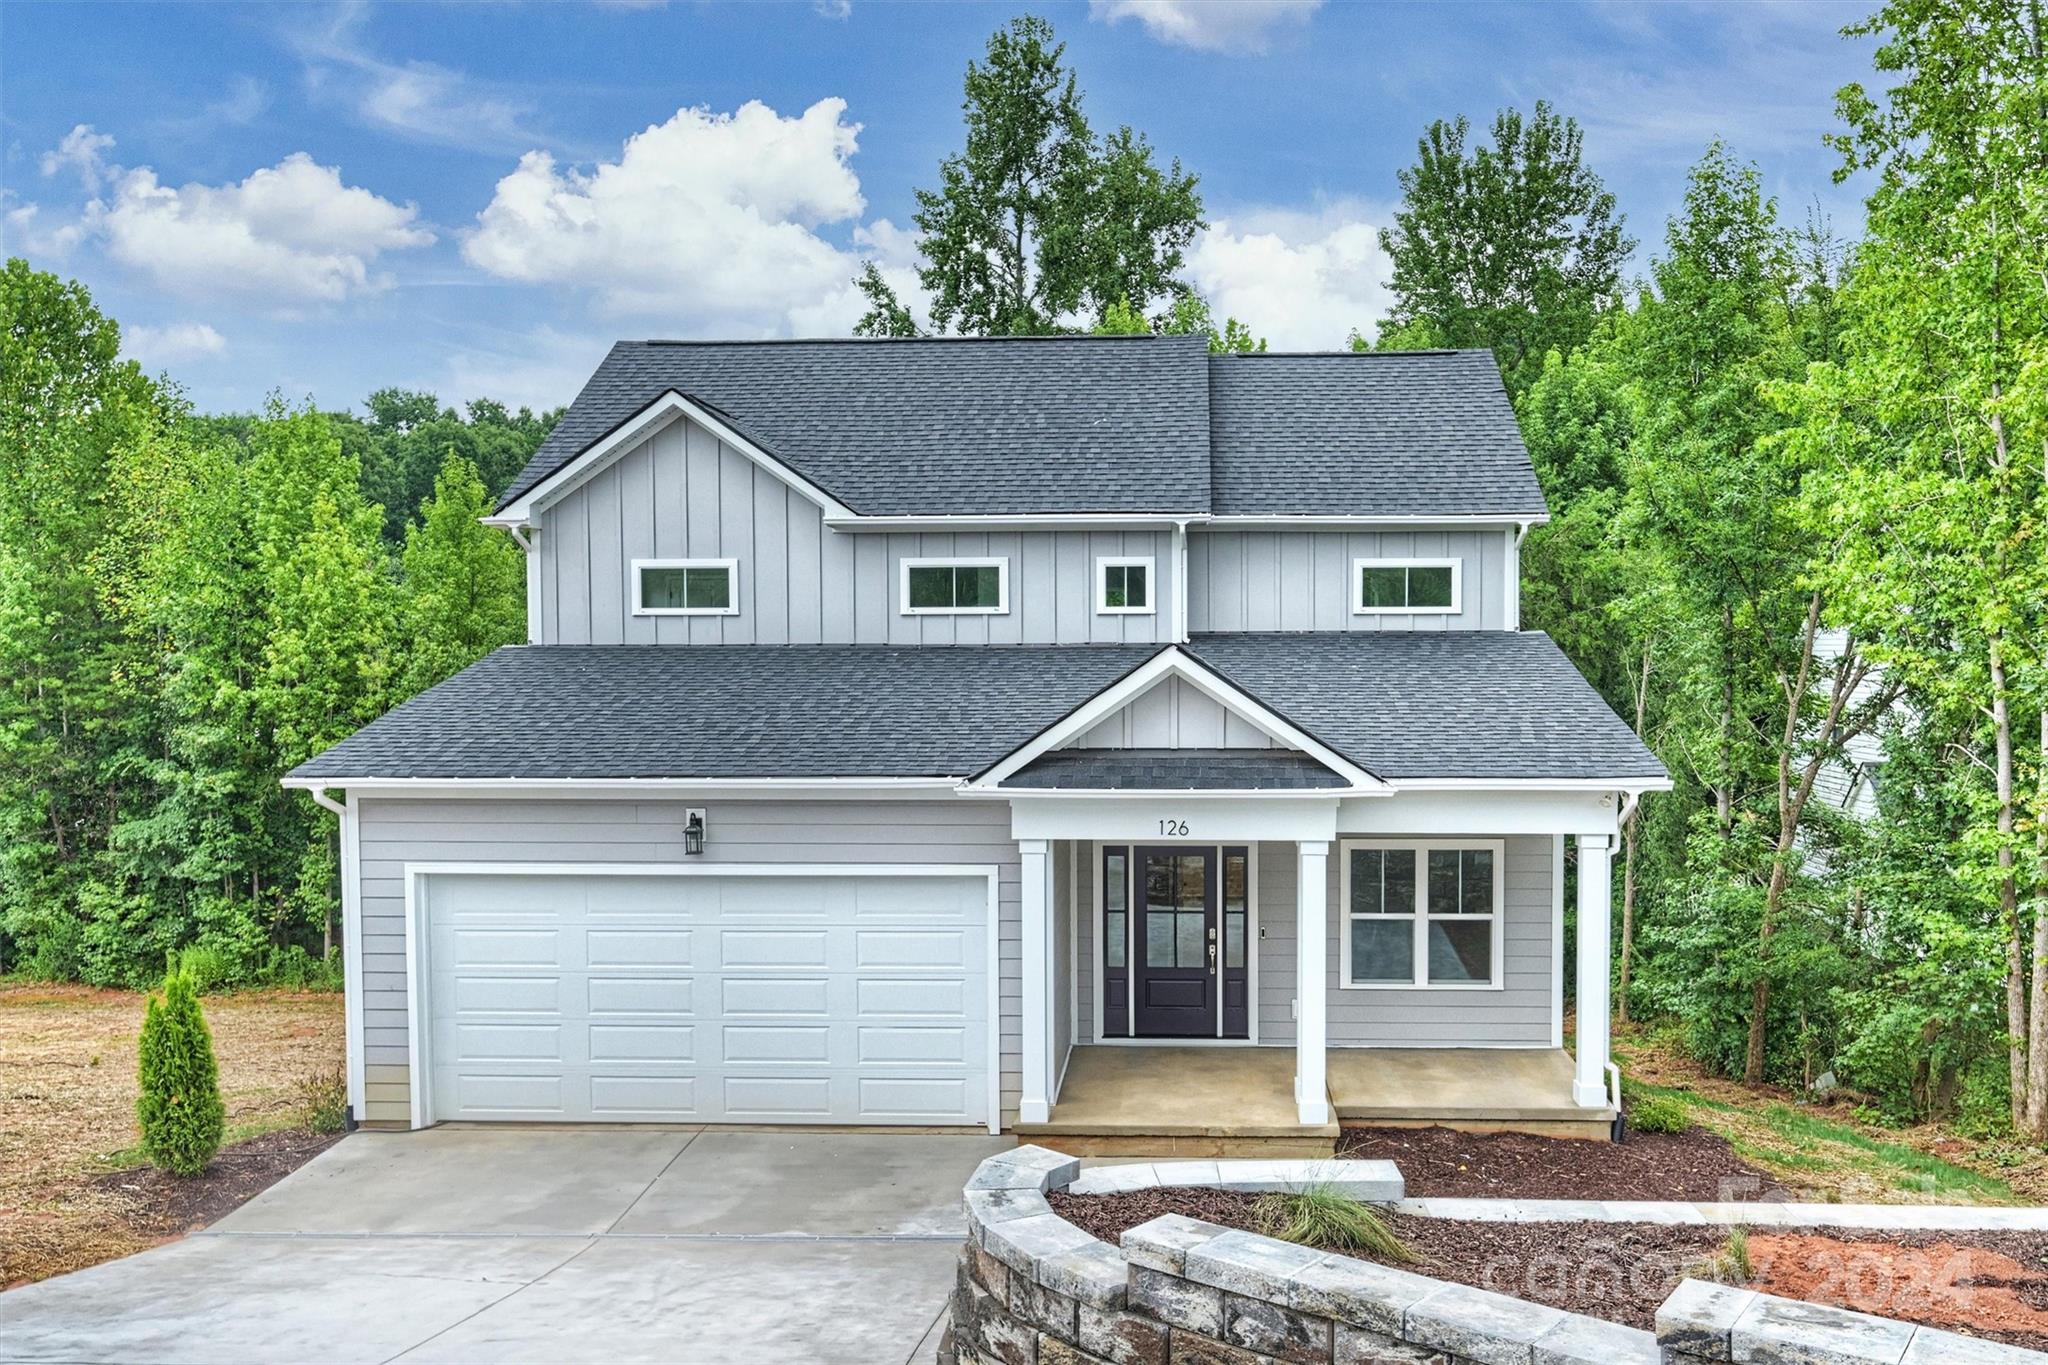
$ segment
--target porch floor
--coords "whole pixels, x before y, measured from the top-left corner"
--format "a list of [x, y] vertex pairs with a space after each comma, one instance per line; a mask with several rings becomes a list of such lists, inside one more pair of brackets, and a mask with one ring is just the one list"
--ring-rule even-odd
[[1059, 1095], [1047, 1123], [1017, 1125], [1018, 1135], [1082, 1155], [1329, 1155], [1339, 1132], [1339, 1124], [1301, 1125], [1293, 1096], [1294, 1052], [1282, 1048], [1088, 1045], [1073, 1048]]
[[1605, 1137], [1612, 1110], [1582, 1108], [1573, 1101], [1574, 1060], [1565, 1049], [1426, 1049], [1332, 1048], [1325, 1054], [1328, 1085], [1338, 1119], [1352, 1125], [1416, 1126], [1439, 1125], [1475, 1131], [1510, 1129], [1556, 1136]]

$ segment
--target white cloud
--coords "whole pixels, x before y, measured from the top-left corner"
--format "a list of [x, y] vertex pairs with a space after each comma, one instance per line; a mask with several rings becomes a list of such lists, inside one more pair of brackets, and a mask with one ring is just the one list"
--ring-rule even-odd
[[609, 350], [609, 340], [541, 327], [521, 330], [493, 330], [473, 348], [458, 350], [445, 364], [435, 388], [447, 401], [459, 403], [482, 397], [494, 399], [515, 409], [524, 405], [538, 412], [570, 403]]
[[[819, 235], [818, 227], [855, 220], [866, 206], [850, 163], [860, 126], [844, 122], [845, 100], [830, 97], [789, 118], [754, 100], [729, 115], [690, 108], [627, 139], [619, 159], [584, 172], [531, 150], [501, 182], [462, 247], [469, 262], [498, 278], [589, 290], [607, 313], [656, 315], [690, 329], [772, 334], [792, 329], [846, 331], [861, 310], [850, 282], [860, 259]], [[870, 232], [896, 232], [880, 223]]]
[[87, 204], [82, 229], [104, 241], [109, 257], [142, 273], [165, 292], [200, 297], [237, 293], [276, 306], [332, 301], [389, 287], [389, 277], [372, 269], [380, 254], [431, 244], [434, 234], [416, 225], [417, 208], [388, 201], [365, 189], [343, 184], [337, 168], [317, 165], [306, 153], [294, 153], [273, 167], [259, 169], [240, 182], [215, 187], [196, 183], [174, 188], [161, 184], [152, 168], [109, 168], [110, 193]]
[[848, 20], [851, 16], [853, 7], [852, 0], [812, 0], [812, 10], [821, 17], [836, 20]]
[[1334, 200], [1314, 210], [1258, 209], [1215, 218], [1187, 255], [1189, 279], [1210, 303], [1219, 325], [1226, 316], [1237, 317], [1278, 350], [1340, 349], [1353, 328], [1369, 334], [1390, 303], [1390, 264], [1376, 241], [1380, 216], [1359, 200]]
[[39, 164], [42, 176], [52, 177], [67, 167], [75, 168], [89, 192], [97, 190], [106, 171], [105, 153], [115, 145], [112, 135], [100, 134], [90, 124], [78, 124], [68, 133], [56, 148], [42, 154]]
[[7, 210], [3, 220], [5, 231], [0, 234], [0, 246], [4, 246], [4, 254], [60, 260], [68, 256], [83, 238], [87, 229], [76, 220], [47, 227], [39, 205], [25, 204]]
[[1276, 30], [1286, 26], [1302, 24], [1322, 6], [1323, 0], [1090, 0], [1090, 17], [1112, 23], [1134, 18], [1156, 39], [1173, 45], [1232, 54], [1264, 52]]
[[490, 152], [519, 150], [547, 140], [527, 122], [535, 109], [530, 94], [521, 89], [499, 87], [450, 68], [426, 61], [395, 62], [380, 57], [360, 40], [357, 30], [367, 11], [361, 5], [346, 5], [322, 28], [291, 33], [287, 39], [305, 63], [309, 83], [314, 90], [351, 103], [358, 117], [371, 125], [412, 140]]
[[226, 340], [209, 324], [191, 322], [181, 322], [161, 326], [139, 325], [123, 328], [123, 351], [148, 369], [158, 369], [171, 364], [218, 355], [226, 350]]

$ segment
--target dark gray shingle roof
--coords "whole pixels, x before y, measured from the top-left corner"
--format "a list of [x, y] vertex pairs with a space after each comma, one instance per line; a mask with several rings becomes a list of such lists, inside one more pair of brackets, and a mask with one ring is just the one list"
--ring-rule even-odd
[[512, 502], [670, 389], [715, 409], [768, 452], [861, 514], [1201, 513], [1209, 509], [1207, 346], [1200, 336], [742, 342], [620, 341], [612, 350], [504, 497]]
[[1188, 647], [1193, 655], [1313, 736], [1378, 776], [1390, 779], [1440, 777], [1492, 779], [1663, 777], [1662, 765], [1544, 633], [1468, 631], [1197, 635]]
[[1451, 514], [1542, 515], [1546, 506], [1495, 362], [1487, 351], [1229, 355], [1211, 359], [1210, 430], [1213, 451], [1212, 510], [1217, 515], [1315, 515], [1398, 516]]
[[1327, 789], [1347, 786], [1346, 779], [1309, 755], [1284, 749], [1130, 749], [1060, 749], [1043, 755], [1001, 783], [1004, 788], [1104, 790], [1215, 790], [1230, 791]]
[[994, 763], [1157, 651], [1155, 646], [944, 648], [869, 646], [557, 646], [508, 646], [418, 696], [296, 769], [293, 777], [697, 777], [961, 776]]
[[[294, 778], [415, 777], [707, 777], [970, 776], [985, 770], [1157, 652], [1158, 645], [915, 648], [883, 646], [611, 646], [510, 646], [422, 694], [295, 770]], [[1200, 635], [1187, 647], [1196, 658], [1345, 757], [1383, 778], [1660, 778], [1665, 771], [1546, 636], [1497, 632]]]

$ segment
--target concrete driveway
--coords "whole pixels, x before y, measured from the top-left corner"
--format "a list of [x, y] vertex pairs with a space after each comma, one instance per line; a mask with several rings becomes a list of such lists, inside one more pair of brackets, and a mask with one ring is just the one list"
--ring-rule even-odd
[[847, 1362], [858, 1365], [931, 1359], [961, 1237], [960, 1188], [979, 1160], [1014, 1141], [964, 1136], [439, 1128], [413, 1134], [355, 1133], [204, 1233], [131, 1257], [0, 1295], [0, 1360], [116, 1362], [485, 1361]]

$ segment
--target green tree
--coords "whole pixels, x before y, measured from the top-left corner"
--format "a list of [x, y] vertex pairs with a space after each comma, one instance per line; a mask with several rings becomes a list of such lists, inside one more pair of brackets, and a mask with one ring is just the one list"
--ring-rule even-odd
[[1579, 126], [1539, 100], [1530, 119], [1510, 108], [1495, 115], [1490, 146], [1466, 147], [1471, 125], [1465, 118], [1431, 123], [1418, 145], [1418, 162], [1398, 174], [1404, 202], [1379, 238], [1392, 263], [1393, 306], [1380, 328], [1381, 348], [1482, 347], [1493, 349], [1513, 394], [1532, 384], [1549, 350], [1568, 352], [1585, 342], [1599, 313], [1620, 301], [1620, 270], [1633, 248], [1612, 195], [1582, 159]]
[[524, 563], [521, 553], [505, 535], [482, 525], [479, 519], [490, 511], [490, 498], [473, 464], [451, 451], [416, 524], [408, 525], [403, 560], [403, 596], [400, 608], [404, 659], [399, 691], [406, 696], [437, 683], [500, 646], [525, 639]]
[[1850, 32], [1880, 37], [1875, 66], [1895, 83], [1879, 98], [1852, 84], [1838, 94], [1844, 170], [1876, 169], [1866, 236], [1841, 296], [1842, 355], [1781, 395], [1799, 421], [1796, 437], [1832, 474], [1811, 501], [1845, 531], [1821, 578], [1889, 675], [1905, 680], [1918, 707], [1953, 736], [1949, 757], [1977, 775], [1951, 859], [2003, 936], [2009, 1103], [2014, 1124], [2037, 1141], [2048, 1138], [2048, 720], [2042, 719], [2048, 674], [2048, 268], [2048, 34], [2039, 0], [1895, 0]]
[[225, 1109], [220, 1092], [212, 1039], [192, 979], [180, 970], [166, 977], [161, 994], [149, 998], [139, 1041], [139, 1093], [137, 1109], [144, 1151], [155, 1166], [180, 1176], [195, 1176], [203, 1172], [218, 1152], [224, 1132]]
[[358, 460], [364, 499], [383, 506], [383, 538], [395, 549], [404, 543], [405, 530], [430, 492], [445, 457], [453, 450], [472, 463], [490, 497], [501, 493], [519, 473], [560, 414], [535, 415], [528, 409], [513, 411], [487, 398], [470, 402], [463, 414], [442, 406], [432, 393], [382, 388], [365, 401], [368, 421], [348, 414], [329, 415], [346, 451]]
[[[1178, 277], [1187, 247], [1202, 224], [1196, 180], [1175, 162], [1161, 169], [1145, 137], [1126, 126], [1099, 140], [1084, 117], [1078, 84], [1046, 20], [1024, 15], [990, 37], [984, 62], [969, 62], [965, 80], [965, 148], [940, 163], [938, 188], [917, 190], [922, 285], [931, 292], [930, 317], [935, 328], [979, 335], [1024, 335], [1071, 331], [1076, 315], [1102, 320], [1115, 305], [1128, 304], [1143, 312], [1186, 291]], [[915, 335], [915, 322], [870, 261], [856, 281], [871, 305], [855, 331], [870, 336]]]

